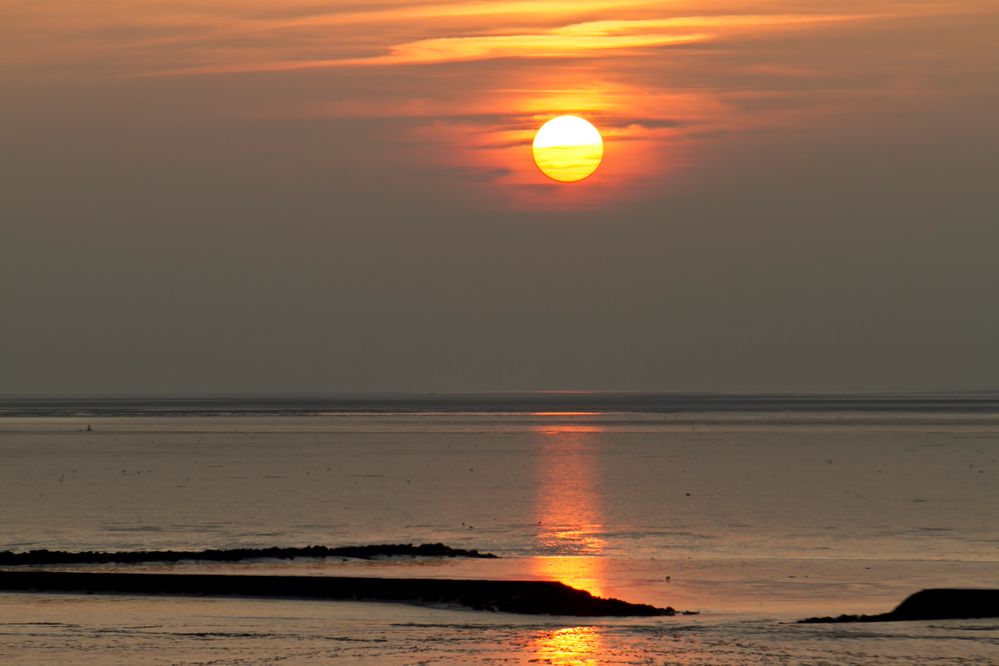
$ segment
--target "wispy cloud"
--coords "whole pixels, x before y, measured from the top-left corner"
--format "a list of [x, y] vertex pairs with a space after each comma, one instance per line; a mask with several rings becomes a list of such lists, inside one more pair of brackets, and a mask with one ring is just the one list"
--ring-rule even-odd
[[387, 45], [387, 52], [367, 56], [318, 59], [287, 59], [262, 62], [199, 66], [154, 72], [154, 76], [219, 73], [291, 71], [323, 68], [389, 66], [443, 63], [508, 58], [586, 57], [597, 52], [656, 48], [710, 41], [724, 36], [727, 32], [750, 29], [799, 27], [872, 18], [867, 15], [814, 14], [806, 15], [772, 14], [750, 15], [741, 14], [643, 19], [609, 19], [565, 24], [538, 31], [509, 34], [478, 34], [427, 38]]
[[227, 0], [93, 0], [84, 4], [74, 0], [15, 2], [0, 12], [0, 62], [68, 62], [109, 61], [110, 69], [165, 73], [277, 71], [331, 67], [440, 63], [501, 58], [543, 58], [593, 54], [602, 51], [660, 47], [697, 41], [717, 41], [749, 31], [755, 35], [776, 30], [818, 28], [834, 23], [881, 16], [985, 12], [994, 0], [967, 0], [963, 3], [895, 0], [842, 0], [833, 11], [810, 0], [669, 0], [527, 0], [463, 2], [439, 0], [370, 0], [363, 2], [248, 0], [237, 4]]
[[389, 47], [389, 53], [370, 57], [304, 60], [292, 60], [199, 67], [151, 72], [151, 76], [169, 76], [222, 73], [293, 71], [311, 69], [429, 64], [508, 58], [586, 57], [594, 52], [618, 49], [660, 47], [701, 42], [710, 39], [710, 35], [704, 33], [680, 34], [590, 35], [559, 35], [549, 34], [492, 35], [425, 39]]

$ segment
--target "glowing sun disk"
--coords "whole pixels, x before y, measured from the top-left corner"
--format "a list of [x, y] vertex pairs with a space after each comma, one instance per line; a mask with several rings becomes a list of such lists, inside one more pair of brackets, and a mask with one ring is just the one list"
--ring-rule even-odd
[[603, 156], [603, 141], [598, 131], [591, 123], [577, 116], [566, 115], [554, 118], [545, 123], [538, 131], [533, 142], [533, 155], [535, 163], [544, 175], [557, 182], [567, 183], [580, 181], [591, 175], [598, 168]]

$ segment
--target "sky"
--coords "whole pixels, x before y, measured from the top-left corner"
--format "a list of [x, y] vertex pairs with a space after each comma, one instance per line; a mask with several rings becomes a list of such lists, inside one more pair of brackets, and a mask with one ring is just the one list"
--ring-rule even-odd
[[[458, 2], [415, 0], [0, 0], [0, 394], [597, 390], [622, 391], [902, 391], [995, 389], [999, 384], [999, 7], [994, 1], [812, 0]], [[532, 136], [545, 121], [562, 113], [584, 116], [604, 135], [604, 159], [596, 173], [577, 184], [546, 180], [531, 161]]]

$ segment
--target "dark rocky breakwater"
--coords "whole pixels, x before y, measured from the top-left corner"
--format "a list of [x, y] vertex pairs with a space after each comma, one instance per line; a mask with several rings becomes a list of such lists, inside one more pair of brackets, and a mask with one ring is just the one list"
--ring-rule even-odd
[[415, 545], [409, 544], [389, 544], [335, 547], [320, 546], [217, 549], [194, 551], [159, 550], [155, 551], [121, 551], [115, 552], [87, 551], [77, 552], [41, 549], [18, 553], [7, 551], [0, 552], [0, 566], [98, 564], [130, 564], [158, 562], [198, 561], [231, 562], [257, 559], [336, 558], [370, 559], [388, 557], [496, 558], [496, 555], [446, 546], [441, 543]]
[[0, 571], [0, 591], [59, 593], [206, 596], [230, 596], [329, 600], [385, 601], [435, 606], [461, 606], [471, 609], [523, 614], [536, 614], [587, 617], [610, 616], [675, 616], [674, 609], [601, 598], [558, 582], [434, 579], [361, 578], [357, 577], [112, 573], [55, 572], [49, 571]]
[[842, 615], [835, 617], [816, 617], [800, 620], [799, 623], [842, 623], [964, 619], [991, 618], [999, 617], [999, 590], [989, 589], [926, 589], [911, 595], [890, 612], [874, 615]]

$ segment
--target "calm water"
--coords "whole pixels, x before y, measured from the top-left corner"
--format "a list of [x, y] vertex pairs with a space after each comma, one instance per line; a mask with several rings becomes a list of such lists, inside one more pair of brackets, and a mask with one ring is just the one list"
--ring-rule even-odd
[[787, 621], [805, 615], [887, 611], [909, 593], [925, 587], [999, 585], [999, 400], [989, 396], [811, 398], [676, 396], [477, 396], [461, 398], [239, 399], [0, 401], [0, 549], [138, 549], [437, 541], [497, 553], [501, 561], [259, 562], [235, 565], [185, 564], [144, 569], [557, 579], [601, 595], [701, 611], [697, 617], [577, 622], [393, 605], [280, 601], [0, 595], [0, 661], [239, 663], [264, 660], [402, 663], [856, 663], [994, 663], [999, 661], [999, 621], [801, 627]]

